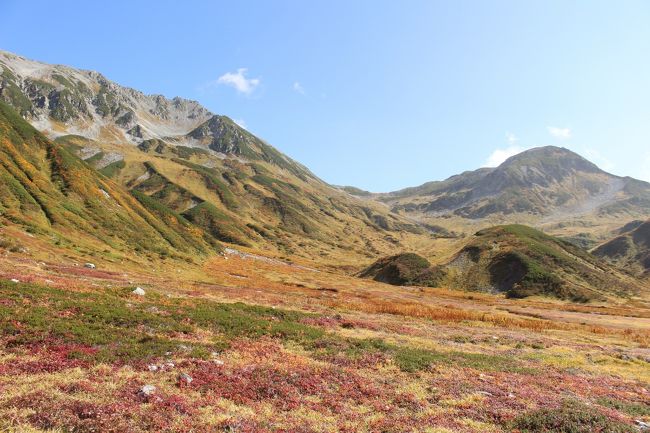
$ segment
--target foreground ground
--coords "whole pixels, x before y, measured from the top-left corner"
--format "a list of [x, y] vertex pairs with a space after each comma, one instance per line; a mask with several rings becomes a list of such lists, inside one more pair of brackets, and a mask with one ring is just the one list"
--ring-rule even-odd
[[[74, 260], [43, 259], [3, 250], [0, 262], [0, 431], [19, 432], [424, 432], [636, 432], [650, 419], [650, 307], [640, 301], [608, 306], [568, 304], [539, 299], [519, 300], [439, 289], [397, 288], [311, 268], [232, 252], [196, 266], [169, 264], [156, 269], [103, 263], [93, 270]], [[131, 293], [136, 285], [146, 290], [144, 297]]]

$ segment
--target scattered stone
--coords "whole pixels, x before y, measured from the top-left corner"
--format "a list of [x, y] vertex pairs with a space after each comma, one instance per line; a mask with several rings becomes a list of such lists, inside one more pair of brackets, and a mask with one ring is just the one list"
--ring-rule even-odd
[[92, 263], [85, 263], [84, 266], [85, 267], [89, 269], [96, 269], [96, 265]]
[[215, 359], [214, 362], [215, 364], [220, 366], [224, 365], [224, 361], [217, 359]]
[[492, 393], [485, 391], [478, 391], [477, 394], [482, 395], [486, 397], [492, 397], [493, 395]]
[[140, 389], [138, 393], [141, 397], [145, 397], [146, 398], [150, 397], [154, 395], [156, 391], [156, 387], [152, 385], [145, 385], [140, 388]]
[[151, 373], [152, 372], [158, 371], [159, 367], [157, 365], [153, 364], [149, 365], [148, 364], [148, 369]]
[[175, 366], [176, 365], [172, 362], [165, 362], [162, 367], [165, 368], [169, 369], [173, 369]]
[[645, 422], [641, 420], [635, 420], [635, 422], [640, 431], [650, 431], [650, 422]]
[[139, 296], [143, 296], [145, 295], [145, 291], [141, 288], [140, 287], [136, 287], [132, 292], [134, 294]]
[[178, 377], [179, 386], [188, 385], [193, 381], [193, 378], [189, 375], [185, 373], [181, 373]]
[[508, 396], [508, 398], [515, 398], [515, 395], [513, 393], [509, 393]]
[[189, 346], [182, 344], [178, 346], [179, 350], [186, 352], [192, 351], [191, 350], [191, 348]]
[[19, 283], [20, 281], [17, 279], [13, 278], [12, 277], [11, 282], [15, 283]]

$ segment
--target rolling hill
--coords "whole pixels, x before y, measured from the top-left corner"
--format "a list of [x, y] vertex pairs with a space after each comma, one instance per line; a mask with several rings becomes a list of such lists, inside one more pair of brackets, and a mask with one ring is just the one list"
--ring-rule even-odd
[[633, 274], [647, 278], [650, 278], [650, 219], [640, 224], [633, 224], [631, 229], [603, 244], [593, 250], [593, 254], [608, 260], [626, 269], [630, 270]]
[[507, 297], [518, 298], [540, 295], [581, 302], [592, 300], [602, 300], [613, 297], [627, 297], [636, 295], [644, 291], [643, 285], [614, 267], [569, 242], [547, 235], [542, 232], [523, 225], [506, 225], [492, 227], [478, 232], [446, 263], [430, 267], [426, 259], [413, 254], [402, 254], [381, 259], [363, 271], [359, 276], [398, 285], [414, 285], [451, 288], [494, 293], [504, 293]]

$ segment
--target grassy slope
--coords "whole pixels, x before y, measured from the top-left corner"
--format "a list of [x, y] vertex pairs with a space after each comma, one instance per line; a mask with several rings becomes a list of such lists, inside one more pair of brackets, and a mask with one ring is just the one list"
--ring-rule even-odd
[[642, 223], [633, 229], [622, 234], [597, 247], [593, 252], [593, 254], [611, 261], [630, 270], [633, 274], [650, 277], [650, 220]]
[[[274, 154], [266, 144], [266, 151], [246, 160], [234, 158], [222, 159], [210, 153], [151, 141], [137, 148], [95, 142], [84, 145], [101, 148], [105, 152], [117, 152], [125, 157], [121, 167], [110, 167], [112, 178], [134, 191], [137, 197], [148, 196], [150, 203], [181, 216], [205, 234], [207, 242], [223, 242], [270, 252], [279, 256], [305, 258], [334, 265], [353, 264], [408, 245], [421, 246], [431, 242], [433, 234], [414, 223], [391, 214], [375, 203], [359, 200], [316, 179], [298, 165], [287, 166], [286, 158]], [[77, 138], [60, 138], [74, 150], [79, 144]], [[255, 149], [259, 140], [255, 139], [251, 152]], [[252, 140], [250, 133], [245, 139]]]
[[444, 264], [430, 267], [424, 259], [413, 254], [404, 254], [381, 259], [361, 273], [361, 277], [371, 277], [379, 281], [401, 284], [428, 286], [446, 286], [468, 290], [502, 292], [511, 297], [524, 297], [534, 295], [543, 295], [583, 302], [602, 299], [613, 296], [624, 297], [637, 295], [643, 291], [642, 284], [573, 244], [524, 225], [505, 225], [482, 230], [467, 242], [453, 258]]
[[523, 225], [505, 225], [479, 231], [448, 266], [449, 281], [453, 284], [465, 288], [488, 287], [504, 292], [510, 296], [517, 297], [540, 294], [581, 301], [591, 300], [611, 296], [627, 296], [638, 294], [642, 286], [602, 261], [570, 243]]
[[48, 140], [22, 119], [4, 103], [0, 103], [0, 175], [2, 179], [0, 186], [0, 214], [5, 221], [22, 225], [35, 233], [53, 237], [64, 243], [89, 242], [104, 244], [104, 248], [109, 248], [120, 251], [144, 250], [164, 254], [191, 254], [208, 252], [209, 247], [179, 219], [169, 215], [161, 215], [156, 209], [142, 205], [126, 191], [94, 170], [63, 147]]

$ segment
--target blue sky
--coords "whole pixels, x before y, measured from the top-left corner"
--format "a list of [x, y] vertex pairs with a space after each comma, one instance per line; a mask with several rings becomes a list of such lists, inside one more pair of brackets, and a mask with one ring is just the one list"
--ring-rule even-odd
[[220, 2], [124, 1], [98, 2], [1, 0], [0, 5], [0, 48], [39, 60], [97, 70], [118, 83], [152, 93], [196, 99], [215, 112], [232, 117], [330, 183], [353, 185], [373, 191], [387, 191], [412, 186], [497, 162], [517, 150], [551, 144], [571, 148], [612, 173], [650, 179], [650, 1], [535, 1], [378, 1], [252, 1]]

